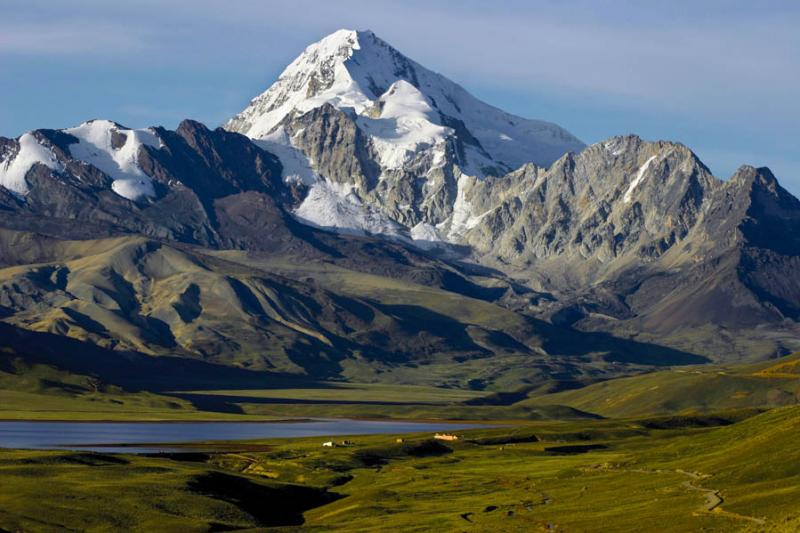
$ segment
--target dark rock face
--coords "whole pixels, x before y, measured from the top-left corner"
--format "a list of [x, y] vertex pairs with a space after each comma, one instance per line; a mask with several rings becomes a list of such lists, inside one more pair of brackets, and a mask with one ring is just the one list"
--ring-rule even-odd
[[375, 161], [377, 156], [372, 149], [368, 138], [347, 114], [327, 103], [299, 117], [288, 125], [290, 134], [298, 146], [302, 147], [304, 151], [314, 163], [318, 172], [336, 183], [353, 183], [360, 189], [367, 192], [375, 188], [381, 170]]
[[160, 128], [156, 131], [166, 145], [166, 150], [147, 149], [140, 154], [139, 163], [145, 172], [166, 185], [171, 181], [178, 180], [204, 200], [218, 198], [243, 191], [252, 190], [263, 192], [280, 199], [287, 192], [281, 179], [282, 166], [276, 157], [260, 149], [244, 137], [219, 129], [212, 131], [196, 121], [184, 120], [174, 133]]
[[800, 202], [781, 187], [768, 168], [742, 167], [731, 181], [731, 186], [737, 189], [737, 202], [747, 209], [737, 228], [743, 240], [743, 247], [737, 267], [738, 278], [766, 305], [772, 306], [781, 316], [797, 321], [800, 317], [800, 239]]
[[744, 240], [751, 246], [767, 249], [783, 255], [800, 255], [800, 234], [797, 230], [800, 226], [800, 201], [781, 187], [768, 168], [742, 167], [731, 180], [731, 184], [737, 191], [735, 203], [747, 207], [740, 228]]

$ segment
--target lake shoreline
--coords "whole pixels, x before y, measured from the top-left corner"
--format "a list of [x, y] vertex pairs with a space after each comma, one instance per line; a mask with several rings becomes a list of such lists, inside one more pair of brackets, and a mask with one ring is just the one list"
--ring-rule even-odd
[[69, 418], [57, 419], [0, 418], [0, 423], [18, 422], [23, 423], [39, 423], [102, 424], [222, 424], [226, 423], [245, 424], [288, 423], [301, 423], [321, 421], [353, 420], [366, 422], [407, 423], [477, 424], [482, 425], [487, 424], [496, 425], [497, 423], [506, 424], [514, 423], [514, 420], [475, 419], [464, 419], [450, 418], [446, 419], [428, 418], [371, 417], [347, 416], [340, 417], [313, 417], [270, 419], [257, 420], [247, 419], [137, 419], [130, 420], [124, 419], [73, 419]]
[[0, 447], [10, 449], [47, 450], [110, 453], [155, 453], [162, 451], [173, 453], [181, 448], [196, 452], [205, 449], [235, 448], [269, 440], [278, 440], [300, 438], [319, 438], [327, 441], [342, 437], [447, 432], [491, 427], [487, 424], [468, 422], [457, 423], [385, 420], [325, 419], [273, 421], [256, 424], [252, 422], [185, 422], [174, 424], [139, 422], [112, 422], [108, 423], [24, 421], [0, 422]]

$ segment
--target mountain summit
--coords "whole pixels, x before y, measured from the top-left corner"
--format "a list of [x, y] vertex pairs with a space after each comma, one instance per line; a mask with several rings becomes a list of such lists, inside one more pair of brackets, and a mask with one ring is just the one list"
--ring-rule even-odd
[[383, 168], [399, 168], [422, 151], [435, 148], [441, 154], [445, 145], [456, 136], [465, 149], [465, 165], [476, 174], [497, 166], [508, 171], [530, 161], [546, 167], [566, 152], [583, 149], [583, 143], [559, 126], [547, 122], [525, 119], [506, 113], [475, 98], [459, 85], [409, 59], [370, 31], [339, 30], [311, 45], [283, 71], [278, 80], [265, 92], [254, 99], [246, 109], [225, 124], [225, 128], [258, 139], [275, 136], [281, 125], [299, 115], [328, 104], [340, 110], [347, 110], [357, 117], [356, 122], [373, 141]]
[[466, 177], [500, 176], [526, 163], [548, 166], [568, 151], [580, 151], [585, 145], [561, 127], [551, 123], [517, 117], [478, 100], [459, 85], [409, 59], [370, 31], [340, 30], [311, 45], [287, 67], [274, 84], [222, 127], [244, 134], [281, 158], [288, 177], [297, 179], [312, 187], [304, 202], [294, 212], [303, 222], [347, 233], [383, 234], [415, 241], [420, 245], [453, 240], [459, 192]]

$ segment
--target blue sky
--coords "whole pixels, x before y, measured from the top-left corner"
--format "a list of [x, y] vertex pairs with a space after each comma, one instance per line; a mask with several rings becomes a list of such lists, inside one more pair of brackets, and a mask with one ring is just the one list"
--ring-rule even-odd
[[0, 23], [0, 136], [16, 136], [32, 128], [72, 126], [90, 118], [108, 118], [133, 127], [156, 125], [174, 127], [182, 118], [193, 118], [214, 126], [245, 107], [250, 98], [263, 91], [306, 45], [339, 28], [370, 29], [410, 57], [464, 85], [472, 94], [515, 114], [557, 122], [590, 144], [616, 134], [636, 133], [647, 139], [679, 140], [692, 148], [716, 175], [726, 179], [741, 163], [770, 167], [789, 190], [800, 195], [800, 2], [786, 1], [529, 1], [364, 1], [142, 0], [130, 2], [2, 0]]

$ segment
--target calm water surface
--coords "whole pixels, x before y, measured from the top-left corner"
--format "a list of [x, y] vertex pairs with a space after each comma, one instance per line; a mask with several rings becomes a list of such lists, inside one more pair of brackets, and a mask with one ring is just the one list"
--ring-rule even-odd
[[[454, 424], [401, 421], [373, 421], [344, 419], [289, 422], [242, 423], [238, 422], [216, 422], [196, 423], [186, 422], [164, 423], [122, 422], [44, 422], [10, 421], [0, 422], [0, 447], [28, 449], [54, 449], [83, 450], [116, 453], [147, 453], [166, 452], [187, 449], [163, 446], [170, 443], [183, 443], [274, 438], [406, 433], [448, 431], [487, 426], [480, 424]], [[202, 450], [202, 443], [191, 449]]]

